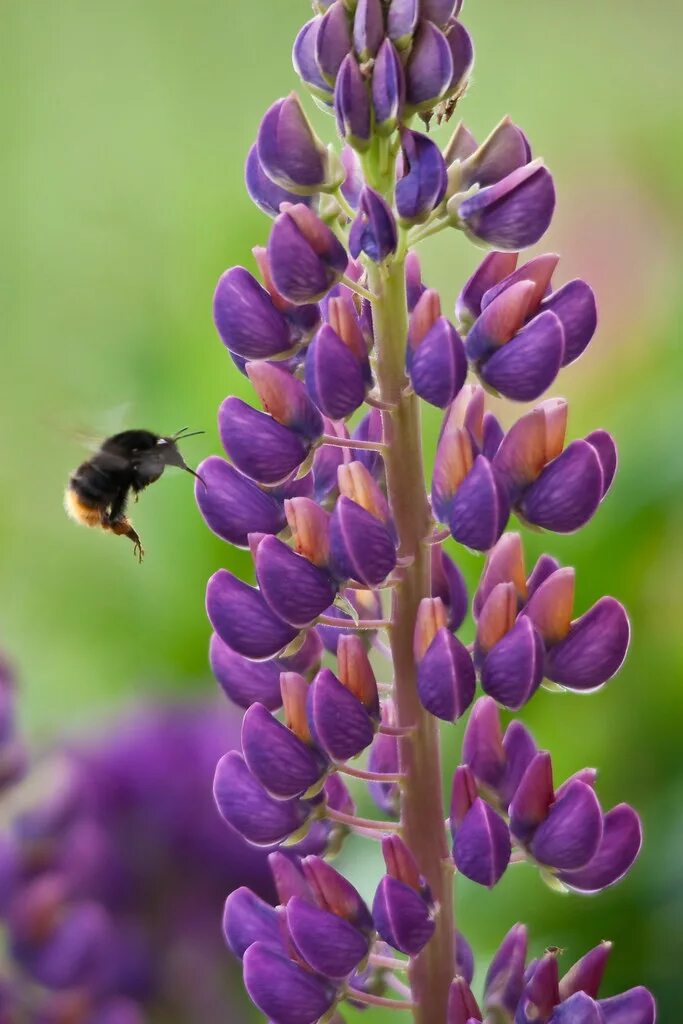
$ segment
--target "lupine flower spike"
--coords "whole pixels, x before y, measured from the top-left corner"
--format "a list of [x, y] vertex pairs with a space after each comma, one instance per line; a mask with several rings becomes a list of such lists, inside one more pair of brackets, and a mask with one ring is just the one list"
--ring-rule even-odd
[[[511, 865], [525, 860], [553, 890], [594, 893], [624, 878], [641, 848], [641, 821], [627, 802], [603, 810], [593, 768], [557, 780], [550, 754], [515, 717], [503, 729], [499, 708], [519, 712], [540, 688], [586, 693], [612, 681], [627, 654], [631, 625], [619, 600], [605, 595], [587, 609], [575, 601], [574, 571], [544, 554], [533, 567], [525, 565], [523, 532], [529, 527], [552, 534], [575, 532], [600, 512], [617, 470], [616, 444], [604, 429], [574, 438], [566, 401], [546, 395], [563, 368], [580, 358], [597, 331], [596, 300], [586, 281], [564, 281], [558, 254], [520, 255], [545, 235], [556, 205], [553, 177], [520, 127], [505, 116], [480, 143], [460, 121], [444, 149], [425, 128], [451, 118], [467, 91], [475, 55], [458, 0], [315, 0], [314, 15], [294, 41], [294, 66], [310, 99], [329, 114], [340, 146], [326, 147], [311, 126], [305, 101], [290, 93], [267, 110], [245, 163], [248, 193], [272, 221], [267, 248], [256, 252], [256, 267], [226, 269], [215, 292], [214, 315], [220, 340], [255, 387], [258, 404], [227, 397], [217, 414], [225, 457], [211, 456], [199, 469], [209, 485], [196, 494], [209, 529], [253, 554], [254, 579], [246, 581], [219, 567], [207, 587], [211, 665], [225, 695], [245, 710], [242, 753], [228, 751], [215, 770], [215, 797], [221, 815], [254, 845], [270, 848], [279, 907], [275, 910], [243, 891], [230, 898], [224, 919], [228, 946], [243, 962], [246, 988], [272, 1024], [338, 1023], [343, 1002], [402, 1010], [420, 1024], [653, 1024], [655, 1003], [644, 988], [609, 997], [598, 992], [609, 945], [601, 945], [569, 969], [554, 950], [527, 963], [529, 941], [524, 924], [513, 925], [490, 964], [481, 1001], [472, 994], [473, 955], [455, 924], [453, 874], [492, 889]], [[416, 247], [438, 231], [489, 249], [449, 311], [422, 275]], [[327, 861], [351, 832], [382, 845], [386, 868], [370, 906]], [[461, 722], [462, 748], [447, 810], [443, 807], [438, 724]], [[420, 402], [443, 411], [429, 494], [425, 483], [420, 417]], [[468, 596], [457, 565], [457, 544], [486, 555], [478, 587]], [[501, 422], [486, 408], [487, 394], [535, 405]], [[358, 815], [350, 786], [367, 785], [377, 810], [373, 818]], [[324, 843], [323, 856], [298, 858], [289, 847], [299, 841]]]

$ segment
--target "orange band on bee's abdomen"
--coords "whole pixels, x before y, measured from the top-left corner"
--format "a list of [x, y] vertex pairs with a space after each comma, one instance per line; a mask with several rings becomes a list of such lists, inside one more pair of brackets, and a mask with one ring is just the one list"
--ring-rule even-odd
[[102, 510], [84, 503], [70, 486], [65, 492], [64, 499], [64, 506], [68, 516], [78, 523], [90, 527], [102, 527]]

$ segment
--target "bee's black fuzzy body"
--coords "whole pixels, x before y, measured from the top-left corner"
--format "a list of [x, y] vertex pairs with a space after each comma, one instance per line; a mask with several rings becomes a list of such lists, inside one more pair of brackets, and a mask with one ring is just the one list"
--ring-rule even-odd
[[181, 431], [170, 437], [165, 437], [146, 430], [127, 430], [106, 439], [93, 457], [80, 465], [70, 477], [65, 495], [65, 508], [70, 517], [79, 523], [129, 537], [133, 543], [138, 558], [142, 561], [143, 551], [139, 537], [126, 515], [126, 506], [131, 491], [137, 495], [146, 487], [160, 478], [166, 466], [174, 465], [196, 475], [185, 463], [177, 447], [177, 441], [190, 435]]

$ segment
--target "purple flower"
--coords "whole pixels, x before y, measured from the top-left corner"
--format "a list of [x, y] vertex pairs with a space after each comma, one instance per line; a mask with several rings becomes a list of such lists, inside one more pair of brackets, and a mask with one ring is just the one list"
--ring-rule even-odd
[[198, 471], [207, 486], [198, 485], [195, 492], [198, 506], [207, 524], [220, 538], [240, 547], [248, 547], [248, 533], [278, 534], [284, 527], [286, 522], [283, 504], [224, 460], [216, 456], [210, 456], [199, 465]]
[[505, 871], [509, 862], [511, 851], [510, 839], [507, 827], [501, 817], [483, 800], [477, 798], [454, 832], [453, 858], [458, 870], [473, 881], [488, 887], [493, 887]]
[[221, 339], [231, 352], [246, 359], [270, 358], [290, 351], [294, 343], [286, 317], [276, 308], [268, 293], [247, 270], [241, 267], [233, 267], [226, 271], [219, 280], [214, 296], [214, 320]]
[[397, 250], [397, 229], [392, 211], [382, 196], [373, 190], [366, 187], [360, 193], [358, 205], [358, 215], [352, 226], [349, 238], [350, 251], [355, 260], [362, 251], [375, 262], [381, 262]]
[[323, 978], [304, 969], [262, 943], [258, 942], [249, 947], [244, 956], [244, 982], [251, 998], [258, 1008], [275, 1024], [313, 1024], [328, 1011], [334, 1002], [336, 991], [334, 986]]
[[446, 188], [446, 167], [438, 147], [428, 137], [417, 132], [404, 129], [401, 134], [401, 142], [404, 166], [404, 174], [396, 185], [396, 204], [400, 220], [405, 224], [421, 223], [437, 207], [443, 198]]
[[450, 175], [452, 181], [451, 190], [465, 191], [475, 185], [484, 188], [495, 184], [519, 168], [528, 164], [531, 159], [530, 147], [524, 132], [506, 116], [494, 129], [484, 143], [479, 146], [462, 123], [457, 128], [445, 152], [445, 157], [452, 171]]
[[390, 38], [400, 50], [407, 49], [418, 22], [419, 12], [419, 0], [392, 0], [388, 10], [387, 21], [388, 34]]
[[245, 167], [245, 183], [250, 196], [257, 206], [269, 216], [274, 217], [279, 213], [280, 205], [284, 202], [291, 202], [304, 201], [308, 206], [313, 202], [312, 197], [300, 197], [277, 184], [268, 177], [260, 163], [257, 146], [253, 145], [249, 151]]
[[432, 108], [446, 92], [453, 79], [453, 59], [450, 47], [444, 34], [432, 21], [422, 20], [419, 25], [413, 40], [412, 50], [406, 67], [406, 104], [410, 112]]
[[293, 732], [275, 718], [262, 704], [254, 703], [248, 710], [243, 719], [241, 739], [246, 764], [253, 775], [258, 779], [271, 795], [283, 800], [287, 800], [302, 796], [325, 776], [327, 759], [311, 745], [305, 743]]
[[530, 576], [526, 578], [520, 536], [508, 533], [490, 553], [474, 603], [482, 684], [486, 692], [508, 707], [516, 708], [524, 704], [544, 676], [571, 689], [586, 690], [598, 688], [617, 672], [625, 656], [630, 636], [630, 627], [624, 608], [614, 598], [602, 598], [588, 612], [573, 622], [574, 574], [572, 569], [562, 569], [546, 555], [541, 558]]
[[390, 135], [397, 126], [405, 101], [405, 74], [398, 54], [390, 39], [385, 39], [379, 48], [373, 69], [372, 84], [372, 101], [374, 110], [376, 131], [383, 135]]
[[470, 237], [501, 249], [513, 251], [535, 244], [543, 235], [549, 226], [555, 208], [555, 191], [552, 177], [546, 168], [537, 160], [514, 171], [495, 184], [482, 189], [473, 196], [460, 204], [458, 208], [459, 223]]
[[303, 463], [311, 446], [305, 439], [267, 414], [259, 412], [239, 399], [231, 396], [225, 399], [219, 410], [219, 431], [224, 449], [240, 471], [252, 479], [264, 484], [272, 485], [282, 483]]
[[467, 363], [461, 339], [454, 327], [445, 317], [439, 317], [413, 352], [410, 361], [410, 376], [415, 392], [426, 401], [440, 408], [446, 408], [454, 399], [464, 384], [467, 372]]
[[439, 598], [424, 598], [421, 603], [416, 620], [414, 644], [417, 667], [417, 688], [423, 707], [438, 718], [453, 722], [462, 716], [473, 700], [475, 687], [475, 673], [471, 658], [466, 648], [446, 627], [446, 610]]
[[384, 524], [359, 504], [342, 495], [337, 502], [330, 523], [331, 567], [338, 579], [353, 579], [370, 587], [376, 586], [385, 580], [396, 565], [395, 544], [390, 532]]
[[[527, 965], [527, 931], [520, 923], [506, 935], [487, 972], [481, 1010], [472, 993], [473, 957], [452, 921], [453, 869], [481, 886], [493, 889], [511, 862], [529, 861], [552, 889], [595, 893], [624, 877], [641, 848], [641, 820], [627, 803], [604, 812], [595, 790], [596, 769], [583, 768], [555, 789], [551, 756], [514, 715], [539, 689], [589, 691], [604, 685], [621, 667], [631, 637], [628, 616], [619, 602], [606, 596], [577, 616], [574, 571], [546, 554], [527, 572], [520, 534], [504, 532], [511, 514], [535, 529], [569, 534], [589, 522], [611, 487], [617, 468], [616, 444], [604, 429], [567, 440], [567, 402], [549, 397], [516, 419], [487, 410], [487, 394], [517, 402], [536, 402], [587, 346], [597, 327], [595, 296], [584, 280], [553, 283], [560, 256], [545, 252], [519, 264], [519, 250], [538, 242], [550, 225], [555, 204], [554, 178], [532, 151], [524, 130], [505, 116], [480, 145], [461, 120], [443, 152], [432, 137], [409, 126], [416, 114], [426, 127], [450, 120], [470, 81], [475, 48], [459, 17], [463, 0], [313, 0], [314, 15], [294, 41], [294, 66], [321, 110], [335, 116], [342, 154], [320, 142], [294, 94], [269, 108], [247, 162], [247, 185], [257, 204], [274, 218], [267, 249], [253, 250], [265, 288], [239, 267], [223, 275], [216, 298], [216, 325], [235, 363], [254, 386], [264, 411], [227, 397], [219, 413], [220, 436], [230, 461], [206, 459], [207, 493], [196, 492], [201, 512], [214, 533], [251, 551], [256, 587], [220, 569], [207, 587], [212, 669], [227, 697], [245, 708], [242, 754], [232, 750], [219, 763], [215, 789], [222, 815], [255, 845], [305, 844], [316, 856], [271, 855], [279, 906], [274, 909], [243, 891], [229, 900], [225, 921], [228, 943], [243, 958], [247, 989], [272, 1024], [341, 1023], [341, 1003], [413, 1010], [422, 1020], [459, 1024], [653, 1024], [654, 1006], [647, 990], [635, 989], [611, 1000], [598, 998], [607, 947], [594, 949], [561, 979], [556, 947]], [[461, 287], [452, 324], [436, 291], [423, 278], [415, 246], [450, 225], [479, 245], [495, 247]], [[376, 890], [371, 914], [356, 889], [327, 863], [351, 833], [381, 840], [387, 869]], [[441, 724], [466, 720], [447, 822], [453, 839], [449, 853], [439, 776]], [[470, 604], [452, 542], [487, 555], [474, 590], [471, 636], [456, 637]], [[344, 776], [364, 786], [390, 821], [359, 816]], [[445, 410], [434, 452], [424, 447], [422, 402]], [[425, 491], [423, 465], [433, 465], [430, 497]], [[405, 970], [408, 986], [390, 975]], [[396, 961], [386, 943], [409, 959]], [[466, 383], [469, 368], [481, 384]]]
[[420, 875], [415, 861], [406, 845], [398, 836], [384, 838], [382, 846], [387, 870], [376, 891], [372, 911], [377, 930], [383, 939], [396, 949], [413, 956], [419, 953], [434, 933], [434, 908], [430, 892], [424, 879]]
[[350, 53], [343, 60], [336, 81], [334, 103], [339, 133], [351, 147], [362, 153], [369, 148], [371, 137], [371, 103], [368, 87], [354, 55]]
[[274, 799], [250, 771], [242, 756], [234, 750], [223, 756], [217, 766], [214, 782], [214, 795], [218, 809], [226, 821], [249, 842], [258, 846], [271, 846], [291, 836], [304, 826], [310, 814], [310, 808], [305, 802], [297, 800]]
[[287, 928], [298, 953], [313, 971], [330, 978], [341, 979], [348, 977], [367, 956], [369, 949], [369, 938], [343, 918], [313, 905], [305, 899], [295, 896], [287, 903], [286, 914]]
[[[292, 58], [295, 70], [312, 94], [325, 105], [332, 106], [332, 88], [322, 73], [318, 56], [322, 17], [316, 17], [305, 24], [298, 34], [293, 47]], [[330, 38], [324, 38], [324, 51], [319, 55], [326, 63], [338, 54], [339, 30], [336, 24]]]
[[227, 945], [234, 954], [241, 959], [249, 947], [258, 941], [267, 945], [276, 950], [283, 950], [282, 931], [277, 911], [246, 886], [233, 891], [226, 900], [223, 918], [223, 931]]
[[308, 391], [318, 407], [324, 414], [335, 420], [345, 419], [358, 409], [365, 397], [367, 382], [363, 364], [352, 350], [339, 336], [330, 324], [324, 324], [307, 350], [305, 368], [305, 378]]
[[347, 267], [348, 257], [344, 248], [326, 224], [311, 210], [301, 203], [295, 205], [283, 204], [282, 211], [274, 221], [268, 243], [268, 257], [274, 284], [281, 295], [295, 304], [310, 303], [320, 300], [342, 277]]
[[285, 621], [301, 628], [312, 623], [334, 599], [336, 588], [329, 574], [324, 570], [311, 563], [308, 559], [298, 554], [277, 538], [268, 535], [258, 545], [255, 557], [255, 566], [260, 589], [267, 602], [276, 615]]
[[260, 591], [244, 583], [225, 570], [218, 570], [207, 584], [206, 601], [207, 614], [216, 632], [223, 642], [238, 654], [256, 660], [269, 658], [283, 650], [298, 635], [298, 629], [288, 624], [272, 611]]
[[600, 431], [598, 439], [575, 440], [563, 449], [566, 426], [566, 404], [561, 400], [547, 400], [519, 419], [503, 438], [494, 460], [498, 472], [505, 483], [515, 510], [523, 520], [545, 529], [563, 533], [575, 531], [589, 521], [606, 495], [613, 478], [616, 465], [616, 449], [610, 435]]
[[357, 755], [372, 742], [374, 731], [372, 719], [362, 702], [342, 684], [329, 669], [322, 669], [311, 684], [308, 695], [308, 719], [312, 734], [331, 758], [341, 762]]
[[350, 52], [352, 44], [351, 32], [348, 15], [344, 3], [340, 0], [336, 0], [328, 9], [320, 21], [319, 26], [315, 34], [315, 59], [319, 70], [326, 83], [333, 85], [346, 55]]
[[[11, 891], [2, 909], [8, 965], [16, 979], [2, 1000], [18, 997], [27, 1020], [58, 1021], [68, 1012], [88, 1015], [73, 1018], [108, 1024], [137, 1024], [160, 1011], [194, 1019], [203, 1004], [206, 1022], [217, 1023], [226, 1006], [197, 998], [196, 987], [184, 985], [178, 959], [189, 939], [197, 955], [192, 977], [205, 993], [219, 990], [226, 976], [225, 954], [216, 927], [216, 912], [226, 893], [239, 889], [253, 916], [234, 937], [236, 944], [249, 945], [257, 907], [262, 908], [262, 923], [275, 912], [259, 896], [270, 901], [275, 893], [266, 869], [266, 859], [220, 822], [210, 797], [210, 782], [216, 758], [239, 739], [237, 716], [224, 714], [220, 706], [184, 704], [164, 707], [148, 705], [109, 722], [107, 731], [62, 744], [46, 756], [59, 758], [59, 776], [47, 790], [35, 776], [21, 802], [6, 818], [7, 840], [11, 841], [14, 865]], [[183, 772], [169, 771], [169, 752], [183, 763]], [[144, 833], [144, 852], [138, 839]]]
[[337, 176], [337, 168], [331, 163], [328, 152], [315, 134], [295, 93], [279, 100], [268, 110], [261, 123], [258, 134], [257, 149], [260, 165], [267, 176], [278, 185], [295, 193], [304, 195], [335, 188], [341, 179]]

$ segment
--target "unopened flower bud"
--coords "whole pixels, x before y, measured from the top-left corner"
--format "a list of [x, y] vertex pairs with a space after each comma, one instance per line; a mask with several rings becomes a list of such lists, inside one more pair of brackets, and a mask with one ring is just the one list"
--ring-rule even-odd
[[316, 100], [328, 107], [332, 105], [333, 91], [328, 81], [322, 74], [317, 54], [318, 42], [322, 21], [322, 17], [316, 17], [305, 24], [298, 34], [293, 47], [292, 56], [294, 67], [297, 73], [308, 88]]
[[313, 893], [318, 906], [346, 921], [369, 935], [374, 930], [371, 916], [367, 906], [355, 887], [331, 865], [318, 856], [307, 856], [301, 863], [304, 875]]
[[464, 384], [467, 373], [467, 362], [461, 338], [446, 317], [439, 317], [412, 355], [410, 362], [410, 378], [416, 394], [429, 403], [439, 408], [446, 408], [454, 399]]
[[418, 26], [406, 68], [406, 103], [409, 113], [432, 108], [445, 93], [451, 84], [453, 76], [453, 61], [450, 48], [443, 32], [432, 21], [422, 20]]
[[482, 1019], [479, 1007], [467, 981], [462, 977], [456, 977], [451, 984], [449, 991], [446, 1024], [471, 1024]]
[[546, 751], [539, 751], [528, 766], [520, 781], [509, 808], [511, 831], [520, 842], [528, 843], [538, 827], [546, 818], [555, 797], [553, 784], [552, 763], [550, 756]]
[[593, 998], [597, 998], [607, 964], [612, 948], [612, 942], [602, 942], [591, 950], [575, 963], [561, 979], [559, 985], [560, 998], [564, 1001], [571, 997], [574, 993], [582, 991]]
[[469, 717], [463, 740], [462, 755], [464, 763], [468, 765], [478, 782], [495, 791], [503, 779], [506, 763], [506, 759], [500, 722], [500, 716], [494, 700], [488, 697], [478, 699]]
[[471, 658], [466, 648], [444, 625], [438, 631], [418, 664], [418, 673], [417, 684], [421, 703], [430, 713], [443, 720], [453, 722], [458, 720], [470, 705], [474, 697], [475, 687], [475, 673]]
[[337, 163], [332, 161], [330, 153], [315, 134], [296, 94], [292, 93], [288, 97], [278, 100], [267, 112], [260, 125], [257, 144], [259, 161], [266, 174], [281, 187], [297, 194], [305, 195], [321, 191], [334, 191], [344, 178]]
[[317, 64], [324, 79], [330, 86], [334, 86], [340, 67], [344, 59], [352, 48], [351, 28], [347, 11], [342, 0], [336, 0], [328, 8], [321, 21], [316, 35], [315, 46], [315, 55]]
[[356, 52], [360, 61], [364, 62], [375, 56], [384, 37], [384, 19], [381, 0], [358, 0], [353, 21], [353, 39]]
[[527, 702], [538, 688], [543, 678], [545, 654], [542, 637], [529, 618], [521, 616], [506, 634], [493, 646], [484, 659], [481, 671], [482, 690], [506, 708], [517, 710]]
[[509, 931], [492, 959], [485, 979], [483, 1008], [495, 1021], [500, 1017], [502, 1021], [512, 1024], [523, 989], [526, 958], [528, 945], [527, 928], [521, 924], [516, 924]]
[[366, 186], [359, 195], [358, 216], [352, 225], [349, 237], [349, 246], [352, 257], [357, 258], [363, 252], [376, 263], [380, 263], [396, 251], [398, 238], [396, 225], [392, 210], [380, 194]]
[[462, 823], [478, 796], [476, 780], [468, 765], [461, 765], [456, 768], [453, 777], [449, 821], [452, 836], [455, 837], [458, 828]]
[[353, 149], [363, 152], [369, 148], [372, 134], [371, 103], [368, 85], [354, 55], [350, 52], [342, 62], [336, 82], [334, 98], [334, 103], [339, 133]]
[[392, 42], [387, 38], [382, 42], [374, 64], [372, 79], [372, 101], [375, 118], [375, 130], [381, 135], [390, 135], [396, 128], [401, 117], [405, 100], [405, 76], [402, 63]]
[[365, 647], [359, 636], [352, 634], [347, 634], [340, 637], [337, 649], [337, 669], [340, 681], [364, 706], [371, 716], [379, 722], [380, 712], [379, 696], [376, 679]]
[[392, 0], [387, 12], [387, 29], [389, 37], [401, 51], [406, 49], [410, 44], [418, 22], [419, 14], [419, 0]]
[[459, 568], [439, 543], [431, 546], [431, 566], [432, 596], [440, 599], [446, 608], [447, 614], [447, 624], [453, 632], [457, 631], [462, 624], [468, 609], [468, 600], [467, 589], [464, 578]]
[[373, 918], [380, 936], [393, 947], [411, 956], [415, 956], [421, 951], [432, 936], [435, 929], [432, 906], [422, 895], [411, 886], [390, 875], [385, 875], [377, 888], [372, 907]]
[[269, 216], [274, 217], [278, 215], [281, 203], [302, 201], [307, 205], [311, 205], [313, 201], [313, 196], [300, 197], [277, 184], [268, 177], [261, 164], [258, 155], [258, 148], [255, 143], [249, 151], [245, 167], [245, 181], [248, 193], [256, 205]]
[[[368, 761], [368, 767], [370, 771], [384, 774], [395, 774], [399, 772], [400, 765], [399, 752], [399, 742], [396, 736], [383, 733], [378, 733], [375, 737], [369, 752]], [[393, 818], [397, 817], [400, 798], [400, 790], [397, 783], [373, 781], [369, 785], [369, 792], [376, 805], [387, 814]], [[392, 727], [398, 724], [395, 706], [391, 700], [385, 700], [382, 705], [381, 712], [381, 723]]]
[[458, 870], [473, 881], [491, 888], [497, 883], [507, 867], [511, 853], [510, 837], [507, 826], [501, 817], [487, 804], [481, 798], [477, 798], [456, 831], [453, 849], [454, 860]]
[[401, 134], [401, 141], [405, 175], [398, 181], [396, 188], [396, 204], [400, 220], [406, 226], [423, 222], [442, 200], [446, 190], [446, 169], [444, 160], [436, 144], [422, 134], [405, 128]]

